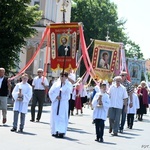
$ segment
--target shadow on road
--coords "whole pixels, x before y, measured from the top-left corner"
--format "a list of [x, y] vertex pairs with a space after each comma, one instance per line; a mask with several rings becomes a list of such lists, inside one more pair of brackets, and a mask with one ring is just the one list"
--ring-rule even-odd
[[27, 132], [24, 131], [23, 133], [17, 132], [16, 131], [17, 134], [26, 135], [30, 135], [34, 136], [38, 134]]
[[91, 134], [91, 133], [83, 131], [84, 130], [80, 129], [68, 127], [67, 131], [71, 132], [75, 132], [85, 134]]

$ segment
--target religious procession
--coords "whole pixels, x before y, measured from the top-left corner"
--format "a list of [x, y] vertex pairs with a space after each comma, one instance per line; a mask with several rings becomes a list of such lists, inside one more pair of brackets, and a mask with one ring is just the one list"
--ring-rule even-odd
[[[8, 121], [7, 113], [8, 109], [8, 100], [11, 100], [12, 108], [12, 122], [10, 132], [25, 134], [27, 118], [26, 115], [30, 113], [30, 123], [40, 123], [45, 107], [45, 103], [50, 106], [50, 118], [48, 123], [50, 127], [50, 134], [55, 139], [65, 139], [69, 128], [69, 123], [70, 119], [76, 116], [80, 116], [85, 118], [84, 111], [87, 107], [92, 114], [90, 122], [93, 126], [94, 130], [94, 136], [93, 141], [100, 143], [105, 143], [105, 122], [109, 121], [108, 131], [111, 136], [116, 137], [123, 134], [126, 127], [131, 131], [134, 129], [135, 120], [142, 123], [146, 114], [149, 112], [150, 96], [150, 86], [148, 80], [149, 60], [140, 59], [134, 54], [134, 58], [127, 55], [125, 43], [119, 39], [111, 42], [109, 30], [107, 28], [105, 40], [92, 37], [87, 42], [85, 30], [86, 23], [80, 22], [71, 22], [67, 21], [66, 11], [71, 7], [70, 1], [59, 0], [61, 1], [55, 1], [55, 5], [63, 8], [61, 13], [63, 16], [63, 20], [61, 23], [60, 21], [47, 24], [44, 28], [39, 30], [39, 35], [42, 35], [40, 39], [35, 36], [28, 41], [23, 53], [21, 55], [20, 69], [14, 73], [8, 73], [9, 69], [7, 65], [0, 60], [0, 101], [1, 121], [4, 127], [6, 126]], [[26, 53], [26, 60], [23, 59]], [[38, 40], [38, 44], [33, 43]]]

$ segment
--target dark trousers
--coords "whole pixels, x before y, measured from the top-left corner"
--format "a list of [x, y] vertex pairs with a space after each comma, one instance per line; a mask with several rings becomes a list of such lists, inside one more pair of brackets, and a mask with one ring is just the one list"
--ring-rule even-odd
[[35, 118], [35, 108], [38, 102], [38, 113], [36, 119], [39, 120], [40, 120], [42, 112], [43, 106], [43, 104], [45, 100], [45, 90], [34, 90], [33, 95], [32, 103], [31, 108], [31, 118], [34, 122]]
[[75, 100], [70, 99], [69, 101], [69, 105], [68, 116], [70, 116], [70, 112], [72, 112], [73, 113], [75, 105]]
[[125, 123], [126, 119], [125, 104], [124, 106], [123, 104], [123, 107], [121, 115], [121, 119], [120, 130], [123, 130], [124, 128]]
[[134, 114], [127, 114], [127, 124], [129, 128], [132, 128], [134, 120]]
[[95, 119], [94, 122], [95, 122], [96, 136], [97, 139], [103, 139], [104, 129], [105, 125], [104, 124], [104, 120], [100, 119]]

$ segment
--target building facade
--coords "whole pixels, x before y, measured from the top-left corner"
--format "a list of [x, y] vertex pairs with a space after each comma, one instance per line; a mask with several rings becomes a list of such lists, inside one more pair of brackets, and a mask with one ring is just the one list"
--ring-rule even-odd
[[[66, 10], [65, 15], [65, 22], [69, 23], [70, 22], [71, 12], [71, 0], [31, 0], [31, 1], [30, 5], [32, 6], [38, 4], [39, 6], [39, 10], [41, 10], [43, 12], [42, 19], [36, 23], [34, 27], [38, 32], [33, 38], [29, 39], [27, 39], [27, 44], [25, 48], [21, 50], [24, 52], [22, 53], [20, 53], [20, 59], [21, 61], [19, 65], [20, 69], [24, 68], [30, 59], [31, 59], [35, 52], [42, 38], [42, 36], [47, 25], [54, 23], [59, 23], [63, 22], [63, 12], [61, 11], [63, 7]], [[49, 73], [48, 76], [51, 76], [50, 67], [50, 55], [48, 64], [45, 64], [46, 53], [46, 49], [47, 41], [45, 40], [39, 52], [33, 62], [28, 68], [26, 71], [29, 74], [34, 76], [35, 75], [38, 68], [43, 68], [44, 70], [44, 65], [48, 65], [48, 69], [47, 72]]]

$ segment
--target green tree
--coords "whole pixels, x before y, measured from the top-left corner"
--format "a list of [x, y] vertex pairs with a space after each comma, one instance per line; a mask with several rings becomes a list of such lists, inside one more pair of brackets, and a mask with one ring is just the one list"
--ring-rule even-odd
[[125, 41], [125, 49], [126, 57], [128, 58], [132, 58], [136, 57], [138, 59], [143, 59], [143, 53], [142, 53], [140, 48], [139, 45], [138, 45], [134, 42], [129, 39], [128, 39], [126, 43]]
[[[109, 0], [74, 0], [75, 3], [73, 3], [71, 14], [71, 21], [74, 22], [83, 22], [84, 28], [84, 34], [87, 46], [88, 45], [90, 44], [90, 38], [102, 40], [106, 40], [107, 31], [109, 31], [109, 35], [112, 40], [112, 41], [119, 42], [126, 38], [126, 34], [122, 31], [124, 30], [124, 25], [126, 21], [122, 20], [118, 20], [117, 8], [115, 4], [110, 2]], [[93, 45], [89, 50], [89, 55], [91, 58], [93, 51]], [[82, 70], [81, 75], [86, 70], [84, 69], [80, 69]], [[84, 68], [82, 63], [81, 67]]]
[[[109, 31], [109, 36], [112, 41], [117, 42], [123, 42], [125, 45], [125, 50], [128, 58], [129, 57], [133, 57], [135, 50], [138, 57], [138, 58], [142, 58], [143, 56], [140, 50], [140, 47], [130, 40], [126, 33], [125, 32], [125, 28], [124, 26], [126, 22], [126, 20], [118, 18], [117, 7], [114, 3], [109, 0], [74, 0], [74, 2], [72, 6], [71, 17], [71, 21], [74, 22], [83, 22], [84, 28], [84, 33], [85, 39], [87, 46], [90, 44], [90, 38], [102, 40], [106, 40], [107, 31]], [[93, 49], [92, 45], [89, 51], [89, 55], [91, 58]], [[84, 65], [82, 61], [81, 66], [82, 70], [81, 75], [85, 70]], [[129, 50], [126, 46], [126, 44], [130, 45], [133, 51]]]
[[26, 44], [26, 39], [33, 36], [36, 32], [37, 31], [31, 27], [41, 18], [42, 14], [42, 12], [38, 10], [38, 6], [29, 6], [30, 0], [3, 0], [5, 1], [0, 1], [0, 20], [1, 18], [0, 25], [0, 53], [1, 51], [0, 60], [0, 67], [5, 67], [6, 71], [10, 70], [15, 67], [16, 67], [16, 64], [20, 61], [19, 58], [19, 53], [21, 52], [21, 48]]
[[87, 44], [91, 43], [90, 42], [90, 38], [97, 39], [106, 40], [107, 30], [109, 30], [109, 35], [113, 41], [120, 42], [125, 35], [123, 31], [125, 21], [123, 20], [118, 20], [117, 9], [116, 5], [108, 0], [74, 0], [75, 3], [73, 4], [71, 14], [71, 21], [74, 22], [83, 22], [84, 28], [84, 32]]

